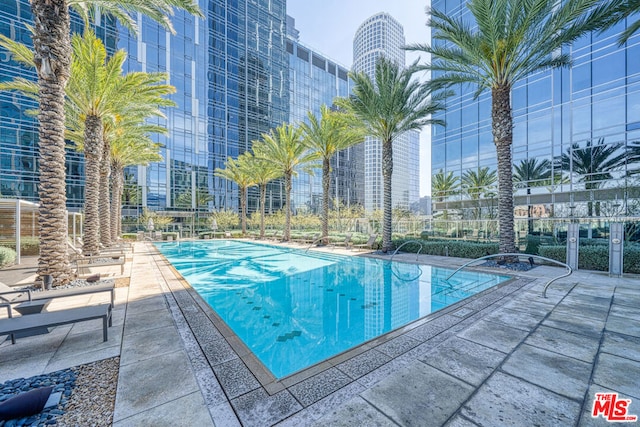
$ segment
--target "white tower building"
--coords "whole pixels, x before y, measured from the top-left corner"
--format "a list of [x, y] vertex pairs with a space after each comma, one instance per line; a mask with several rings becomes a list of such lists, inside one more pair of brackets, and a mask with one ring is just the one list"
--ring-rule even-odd
[[[387, 13], [379, 13], [369, 18], [360, 25], [354, 37], [353, 48], [353, 72], [363, 72], [373, 78], [377, 59], [383, 56], [405, 67], [405, 52], [402, 48], [405, 44], [403, 26]], [[395, 140], [393, 146], [394, 168], [392, 178], [392, 208], [409, 209], [411, 203], [418, 201], [419, 197], [419, 132], [411, 131], [402, 135]], [[365, 211], [370, 212], [383, 207], [382, 153], [381, 141], [368, 137], [365, 141], [364, 165]]]

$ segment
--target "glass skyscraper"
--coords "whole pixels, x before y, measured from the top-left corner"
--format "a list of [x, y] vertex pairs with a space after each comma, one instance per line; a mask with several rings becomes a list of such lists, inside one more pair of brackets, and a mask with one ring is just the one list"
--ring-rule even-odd
[[[292, 17], [288, 17], [287, 31], [288, 37], [286, 48], [289, 55], [289, 65], [290, 108], [289, 123], [307, 122], [307, 112], [311, 112], [319, 118], [322, 105], [332, 106], [334, 98], [349, 96], [353, 83], [348, 77], [348, 69], [298, 41], [299, 34]], [[363, 143], [337, 153], [332, 160], [332, 172], [330, 198], [338, 198], [346, 207], [355, 204], [364, 205], [364, 192], [362, 188], [363, 176]], [[322, 171], [318, 169], [314, 175], [301, 172], [293, 181], [292, 207], [298, 212], [301, 208], [314, 213], [320, 213], [322, 194]]]
[[[631, 143], [640, 140], [640, 35], [636, 34], [622, 47], [617, 47], [617, 37], [626, 25], [622, 23], [603, 34], [589, 34], [565, 49], [573, 58], [573, 67], [535, 73], [514, 85], [512, 95], [514, 125], [513, 142], [513, 163], [516, 168], [525, 161], [547, 162], [552, 170], [551, 178], [530, 180], [515, 187], [515, 215], [525, 217], [530, 213], [535, 217], [599, 216], [606, 217], [640, 214], [640, 186], [637, 178], [627, 173], [638, 169], [638, 164], [625, 159], [624, 154]], [[435, 117], [446, 121], [446, 126], [432, 126], [432, 173], [445, 172], [462, 179], [465, 173], [483, 168], [496, 169], [496, 154], [491, 131], [491, 97], [488, 90], [474, 100], [474, 87], [457, 87], [457, 95], [447, 100], [446, 110]], [[463, 218], [471, 218], [476, 208], [462, 192], [436, 200], [435, 210], [450, 209], [458, 210]], [[432, 0], [432, 8], [446, 12], [448, 16], [473, 20], [464, 0]], [[490, 198], [495, 189], [486, 187], [485, 198]]]
[[[125, 71], [162, 71], [170, 74], [169, 83], [176, 87], [177, 92], [171, 97], [178, 106], [166, 110], [166, 119], [157, 120], [171, 132], [166, 137], [158, 136], [164, 161], [147, 167], [130, 168], [126, 173], [124, 215], [137, 215], [143, 206], [156, 210], [193, 211], [208, 211], [212, 209], [238, 209], [238, 192], [235, 184], [213, 176], [214, 168], [223, 167], [228, 156], [236, 157], [251, 147], [251, 142], [270, 129], [286, 121], [289, 116], [289, 62], [285, 47], [286, 17], [284, 0], [201, 0], [200, 6], [207, 18], [201, 20], [179, 10], [171, 19], [177, 34], [172, 35], [153, 21], [137, 16], [139, 34], [132, 36], [112, 22], [96, 16], [97, 35], [105, 40], [108, 49], [124, 48], [129, 53]], [[15, 196], [37, 201], [37, 122], [25, 112], [36, 107], [35, 103], [15, 93], [0, 92], [0, 190], [4, 196]], [[21, 0], [0, 0], [0, 33], [30, 44], [29, 32], [23, 25], [32, 23], [30, 4]], [[83, 204], [83, 155], [70, 151], [67, 162], [67, 194], [69, 208], [81, 208]], [[18, 75], [36, 77], [11, 60], [6, 52], [0, 50], [0, 80], [9, 80]], [[271, 198], [277, 210], [282, 205], [278, 185], [270, 189], [279, 194]], [[255, 209], [257, 194], [252, 194], [248, 204]]]
[[[353, 72], [363, 72], [373, 78], [377, 59], [382, 56], [395, 62], [401, 66], [405, 67], [405, 51], [401, 48], [405, 45], [404, 30], [400, 23], [386, 13], [379, 13], [365, 20], [356, 31], [353, 44]], [[393, 154], [394, 168], [392, 178], [392, 207], [408, 210], [412, 203], [419, 201], [419, 133], [415, 131], [409, 131], [398, 137], [393, 144]], [[379, 140], [367, 137], [364, 144], [364, 168], [365, 210], [369, 212], [383, 207], [382, 164], [382, 145]]]
[[[38, 202], [38, 126], [36, 118], [26, 113], [39, 107], [37, 103], [15, 92], [0, 91], [0, 197], [19, 198], [34, 202]], [[0, 0], [0, 34], [32, 47], [31, 34], [25, 25], [33, 25], [30, 2], [26, 0]], [[66, 158], [67, 205], [71, 209], [78, 209], [83, 206], [84, 194], [84, 162], [82, 154], [69, 148]], [[26, 68], [14, 61], [6, 50], [0, 48], [0, 81], [9, 81], [19, 77], [36, 80], [36, 72]], [[112, 21], [102, 20], [95, 24], [95, 32], [103, 41], [108, 51], [113, 52], [116, 46], [116, 32]], [[74, 31], [78, 32], [82, 31], [82, 23], [72, 14], [71, 26]]]
[[[177, 34], [173, 35], [146, 18], [139, 19], [140, 31], [137, 37], [125, 34], [118, 44], [129, 52], [128, 70], [163, 71], [170, 73], [170, 82], [178, 91], [171, 98], [179, 105], [167, 111], [167, 119], [162, 123], [171, 131], [167, 138], [162, 138], [164, 162], [134, 169], [129, 176], [130, 185], [139, 188], [142, 200], [135, 206], [148, 206], [153, 209], [186, 210], [237, 209], [240, 200], [236, 184], [212, 175], [215, 168], [223, 168], [228, 157], [236, 157], [251, 148], [252, 141], [259, 139], [261, 134], [287, 120], [289, 104], [287, 55], [285, 49], [285, 0], [228, 0], [200, 1], [200, 7], [206, 15], [206, 20], [201, 20], [181, 11], [171, 18]], [[257, 207], [257, 193], [251, 192], [249, 202], [250, 211]], [[276, 209], [281, 205], [280, 197], [275, 197]], [[213, 196], [213, 200], [207, 200], [206, 195]], [[272, 205], [274, 198], [269, 196]]]

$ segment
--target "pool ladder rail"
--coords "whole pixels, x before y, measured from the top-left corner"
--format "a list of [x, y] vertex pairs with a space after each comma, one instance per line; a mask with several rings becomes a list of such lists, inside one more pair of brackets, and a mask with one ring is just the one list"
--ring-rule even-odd
[[[420, 245], [420, 249], [416, 252], [416, 261], [418, 261], [419, 254], [424, 249], [422, 242], [415, 240], [411, 240], [403, 243], [396, 249], [389, 259], [389, 263], [391, 263], [394, 257], [402, 247], [410, 243], [416, 243]], [[412, 281], [417, 280], [421, 276], [423, 272], [418, 263], [418, 270], [419, 272], [416, 277], [408, 278], [403, 277], [393, 269], [393, 263], [392, 265], [392, 271], [395, 276], [399, 279], [405, 281]]]
[[538, 255], [534, 255], [522, 253], [498, 253], [477, 258], [466, 263], [461, 266], [448, 276], [444, 281], [447, 281], [454, 275], [461, 270], [478, 261], [488, 259], [499, 257], [518, 257], [525, 256], [532, 259], [534, 258], [543, 260], [566, 268], [567, 272], [548, 281], [545, 285], [541, 296], [546, 299], [546, 293], [549, 286], [554, 282], [562, 278], [568, 277], [573, 271], [571, 267], [565, 263], [552, 259]]

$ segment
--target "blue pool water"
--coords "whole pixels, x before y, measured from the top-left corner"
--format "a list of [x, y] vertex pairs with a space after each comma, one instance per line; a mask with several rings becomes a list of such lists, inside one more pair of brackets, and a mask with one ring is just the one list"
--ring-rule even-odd
[[448, 269], [368, 258], [330, 254], [230, 240], [210, 240], [206, 241], [157, 243], [157, 247], [169, 261], [274, 375], [281, 378], [329, 358], [504, 281], [510, 277], [462, 270], [448, 281], [443, 280], [453, 271]]

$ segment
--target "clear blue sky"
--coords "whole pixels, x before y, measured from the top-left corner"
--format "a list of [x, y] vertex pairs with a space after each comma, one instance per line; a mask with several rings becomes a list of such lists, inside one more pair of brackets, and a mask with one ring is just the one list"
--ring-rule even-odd
[[[380, 12], [387, 12], [403, 25], [406, 44], [428, 42], [429, 33], [426, 25], [427, 17], [425, 10], [428, 1], [406, 0], [332, 0], [319, 1], [315, 0], [287, 0], [287, 13], [295, 19], [297, 28], [300, 32], [300, 41], [348, 68], [351, 68], [353, 58], [352, 45], [355, 32], [362, 22], [371, 16]], [[423, 131], [421, 135], [420, 160], [420, 196], [430, 194], [430, 165], [431, 161], [430, 148], [430, 138], [427, 132]], [[418, 55], [407, 53], [407, 64], [417, 59]]]

